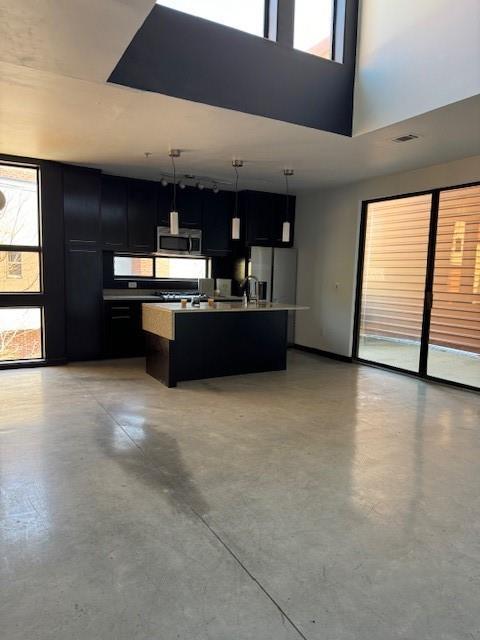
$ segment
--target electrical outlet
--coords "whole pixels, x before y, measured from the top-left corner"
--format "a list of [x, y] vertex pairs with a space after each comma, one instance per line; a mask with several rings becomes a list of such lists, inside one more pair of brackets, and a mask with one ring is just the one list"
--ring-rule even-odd
[[132, 289], [137, 288], [137, 282], [128, 282], [128, 288]]

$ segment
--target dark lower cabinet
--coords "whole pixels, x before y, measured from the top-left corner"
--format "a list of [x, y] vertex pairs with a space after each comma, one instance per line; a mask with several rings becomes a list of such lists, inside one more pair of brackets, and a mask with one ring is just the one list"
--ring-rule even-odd
[[65, 303], [66, 325], [66, 354], [68, 360], [87, 360], [99, 358], [101, 354], [102, 314], [102, 265], [100, 219], [101, 175], [99, 171], [77, 167], [64, 167], [63, 172], [65, 251]]
[[108, 301], [104, 303], [104, 333], [103, 340], [104, 344], [103, 355], [108, 358], [115, 358], [141, 356], [145, 354], [145, 344], [144, 333], [142, 329], [141, 306], [141, 302], [118, 301], [112, 302]]
[[71, 361], [95, 359], [101, 357], [102, 347], [102, 269], [101, 252], [95, 248], [81, 247], [67, 242], [66, 259], [66, 343], [67, 359]]

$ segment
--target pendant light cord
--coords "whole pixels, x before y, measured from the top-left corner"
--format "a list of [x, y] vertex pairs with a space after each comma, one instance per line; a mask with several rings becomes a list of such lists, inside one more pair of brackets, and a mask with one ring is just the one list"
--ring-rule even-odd
[[286, 204], [285, 217], [285, 221], [288, 222], [289, 216], [289, 188], [288, 175], [289, 174], [285, 173], [286, 191]]
[[171, 158], [173, 170], [173, 206], [172, 210], [176, 212], [176, 172], [175, 161], [173, 156], [172, 154]]
[[235, 216], [233, 217], [238, 217], [238, 186], [239, 174], [238, 169], [234, 164], [235, 175], [236, 173], [235, 186], [235, 206], [234, 210], [235, 212]]

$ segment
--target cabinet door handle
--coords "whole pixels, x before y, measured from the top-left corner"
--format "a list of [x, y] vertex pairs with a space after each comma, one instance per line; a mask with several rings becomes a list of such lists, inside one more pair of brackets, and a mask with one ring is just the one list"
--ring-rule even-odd
[[113, 316], [112, 315], [111, 320], [118, 320], [131, 319], [131, 316], [129, 315], [121, 315], [117, 316]]
[[129, 311], [130, 309], [130, 307], [128, 306], [112, 306], [111, 309], [114, 310]]

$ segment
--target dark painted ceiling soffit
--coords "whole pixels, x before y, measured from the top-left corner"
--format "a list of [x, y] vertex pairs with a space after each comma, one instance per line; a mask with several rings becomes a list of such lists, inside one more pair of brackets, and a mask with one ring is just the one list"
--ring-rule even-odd
[[107, 81], [133, 88], [167, 95], [349, 136], [352, 132], [353, 94], [356, 40], [357, 0], [344, 0], [345, 13], [344, 50], [344, 64], [333, 62], [296, 50], [284, 45], [157, 5], [153, 9], [135, 36]]

